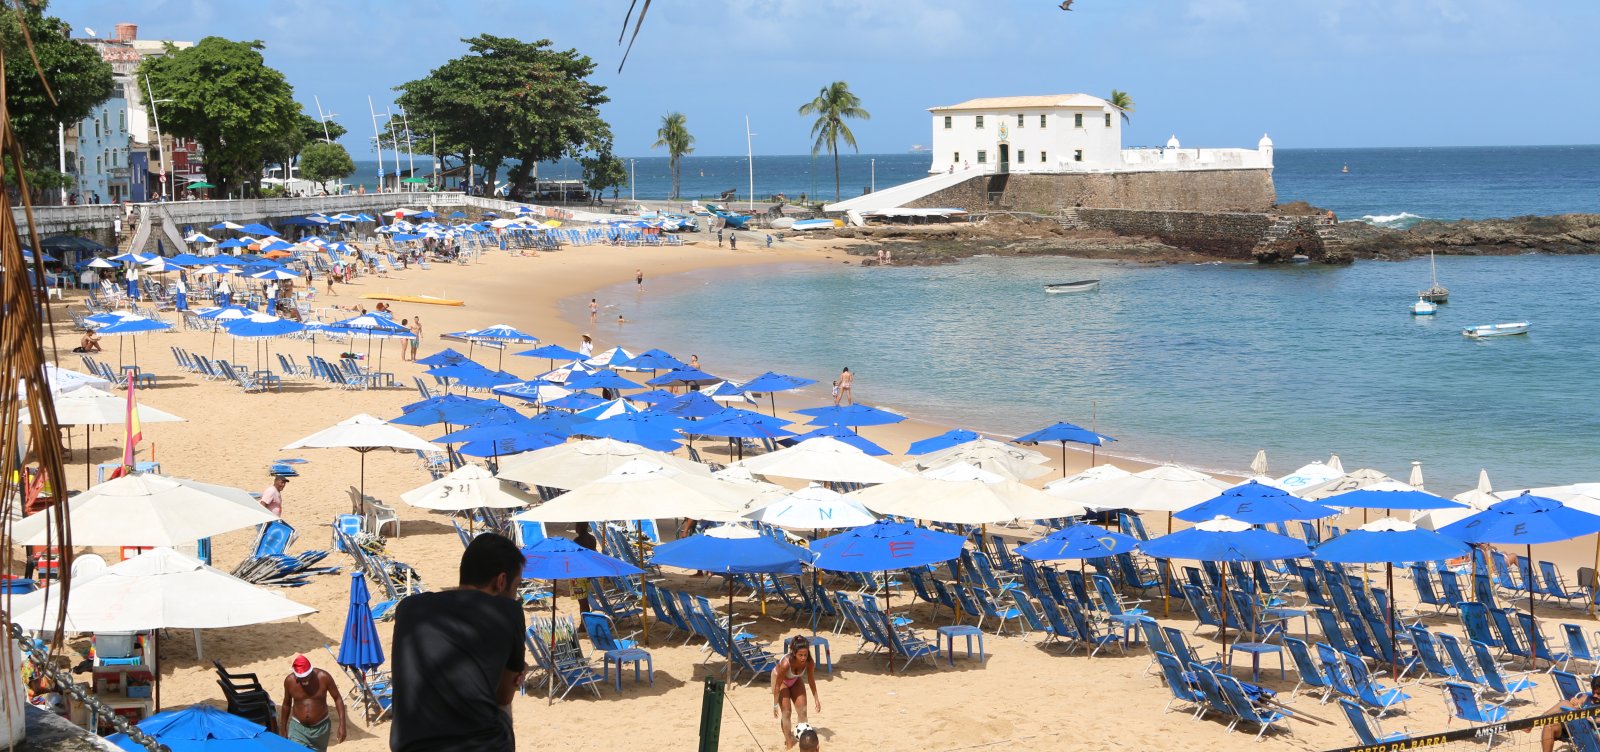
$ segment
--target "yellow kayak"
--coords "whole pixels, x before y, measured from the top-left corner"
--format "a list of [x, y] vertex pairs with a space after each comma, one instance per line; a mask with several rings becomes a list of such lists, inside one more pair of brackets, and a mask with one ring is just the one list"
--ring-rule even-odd
[[464, 301], [424, 295], [407, 295], [374, 293], [360, 295], [361, 298], [366, 299], [413, 303], [446, 306], [465, 306]]

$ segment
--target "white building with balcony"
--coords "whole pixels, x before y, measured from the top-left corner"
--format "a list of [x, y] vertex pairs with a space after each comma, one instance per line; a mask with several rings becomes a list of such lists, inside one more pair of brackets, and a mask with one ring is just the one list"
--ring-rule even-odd
[[1182, 149], [1175, 135], [1160, 149], [1123, 149], [1122, 144], [1122, 111], [1104, 99], [1081, 93], [1070, 94], [983, 98], [928, 109], [932, 116], [932, 162], [929, 173], [958, 173], [971, 168], [990, 173], [1109, 172], [1272, 168], [1272, 142], [1264, 135], [1256, 149]]

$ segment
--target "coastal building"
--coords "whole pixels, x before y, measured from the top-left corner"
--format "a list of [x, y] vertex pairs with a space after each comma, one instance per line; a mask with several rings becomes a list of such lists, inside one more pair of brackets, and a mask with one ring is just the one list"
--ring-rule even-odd
[[127, 101], [119, 93], [97, 106], [77, 125], [76, 152], [77, 191], [80, 203], [113, 203], [120, 200], [131, 200], [128, 155], [130, 147]]
[[1104, 99], [1082, 93], [1055, 95], [981, 98], [928, 109], [932, 116], [932, 162], [929, 173], [950, 173], [973, 168], [989, 173], [1111, 172], [1122, 171], [1236, 169], [1272, 169], [1272, 142], [1264, 135], [1257, 149], [1183, 149], [1175, 135], [1162, 148], [1122, 148], [1122, 111]]
[[[179, 49], [193, 46], [193, 42], [139, 39], [137, 24], [118, 23], [112, 35], [81, 37], [77, 40], [92, 47], [112, 66], [115, 90], [112, 98], [68, 132], [66, 141], [77, 148], [67, 159], [69, 173], [76, 173], [78, 201], [88, 203], [97, 195], [105, 202], [120, 200], [142, 202], [162, 194], [164, 184], [203, 174], [203, 157], [197, 145], [159, 132], [155, 120], [144, 105], [143, 86], [136, 73], [144, 59], [165, 55], [169, 45]], [[108, 133], [107, 122], [115, 123], [117, 133]]]

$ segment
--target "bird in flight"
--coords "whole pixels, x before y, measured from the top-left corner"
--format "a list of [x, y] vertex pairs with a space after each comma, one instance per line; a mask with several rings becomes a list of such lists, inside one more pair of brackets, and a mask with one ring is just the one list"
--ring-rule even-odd
[[1064, 11], [1071, 11], [1074, 0], [1063, 0], [1060, 4], [1060, 9]]

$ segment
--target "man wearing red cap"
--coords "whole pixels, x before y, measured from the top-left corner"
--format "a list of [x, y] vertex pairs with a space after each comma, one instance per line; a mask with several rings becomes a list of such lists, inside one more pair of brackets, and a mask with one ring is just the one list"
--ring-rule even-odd
[[327, 750], [332, 726], [327, 699], [331, 697], [338, 711], [339, 723], [337, 741], [344, 742], [347, 734], [347, 715], [343, 699], [332, 677], [325, 670], [313, 668], [308, 658], [298, 654], [292, 662], [292, 674], [284, 679], [285, 695], [279, 707], [278, 727], [288, 739], [320, 752]]

